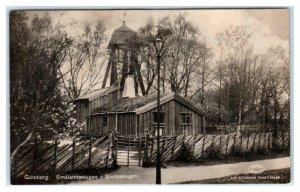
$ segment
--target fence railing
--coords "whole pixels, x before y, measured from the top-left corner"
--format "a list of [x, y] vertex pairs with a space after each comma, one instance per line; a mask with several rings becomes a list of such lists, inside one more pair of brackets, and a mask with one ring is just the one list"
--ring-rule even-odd
[[60, 174], [75, 170], [109, 168], [113, 166], [113, 147], [113, 140], [111, 136], [89, 137], [82, 137], [74, 140], [62, 141], [55, 140], [49, 143], [40, 143], [34, 142], [22, 148], [21, 152], [16, 157], [12, 166], [12, 178], [18, 178], [26, 174], [29, 175], [46, 175], [55, 177], [56, 174]]
[[[245, 135], [234, 133], [222, 135], [211, 134], [209, 135], [198, 135], [194, 136], [190, 135], [186, 136], [181, 135], [172, 137], [162, 137], [160, 142], [161, 156], [162, 161], [165, 162], [175, 160], [184, 152], [186, 160], [202, 160], [211, 156], [216, 156], [224, 159], [229, 156], [250, 154], [267, 153], [278, 151], [288, 151], [290, 146], [289, 139], [289, 133], [279, 133], [276, 138], [271, 132], [264, 133], [259, 131], [258, 133], [254, 133]], [[148, 138], [146, 141], [144, 156], [144, 164], [152, 164], [156, 162], [157, 142], [155, 138]]]
[[[182, 148], [184, 141], [184, 137], [185, 136], [181, 135], [180, 136], [168, 137], [162, 137], [159, 144], [160, 144], [160, 148], [162, 153], [161, 156], [162, 161], [169, 161], [177, 159], [178, 156], [180, 156]], [[150, 164], [155, 162], [156, 161], [157, 149], [157, 142], [156, 138], [153, 138], [147, 137], [144, 152], [144, 157], [143, 161], [144, 165], [150, 163]]]
[[[111, 168], [117, 165], [117, 162], [122, 163], [122, 149], [127, 155], [126, 165], [128, 166], [130, 161], [136, 165], [142, 164], [145, 166], [156, 162], [157, 141], [156, 138], [147, 136], [138, 140], [134, 139], [126, 143], [126, 139], [117, 136], [111, 133], [109, 136], [86, 137], [81, 137], [69, 142], [55, 140], [49, 143], [32, 143], [22, 148], [14, 160], [11, 172], [13, 178], [18, 178], [26, 174], [35, 175], [46, 175], [55, 177], [56, 175], [76, 170], [95, 169], [104, 169]], [[188, 161], [192, 160], [196, 161], [206, 159], [210, 156], [217, 156], [220, 158], [225, 159], [230, 156], [239, 155], [265, 153], [270, 153], [276, 151], [289, 151], [290, 141], [288, 132], [279, 132], [276, 136], [270, 132], [257, 132], [259, 133], [240, 134], [234, 133], [217, 135], [217, 134], [188, 135], [188, 136], [181, 135], [170, 137], [162, 137], [160, 140], [161, 158], [162, 162], [166, 162], [176, 160], [184, 154], [184, 158]]]

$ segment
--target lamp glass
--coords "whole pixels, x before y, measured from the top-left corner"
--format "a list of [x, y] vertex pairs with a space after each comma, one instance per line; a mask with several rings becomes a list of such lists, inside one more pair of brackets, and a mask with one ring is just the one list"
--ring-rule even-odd
[[159, 35], [155, 40], [155, 48], [158, 54], [160, 54], [162, 49], [163, 43], [163, 41], [161, 37]]

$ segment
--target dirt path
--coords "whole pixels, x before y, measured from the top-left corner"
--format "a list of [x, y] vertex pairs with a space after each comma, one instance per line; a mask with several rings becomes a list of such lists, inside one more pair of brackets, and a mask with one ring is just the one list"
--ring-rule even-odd
[[[249, 173], [249, 167], [259, 165], [257, 166], [262, 167], [266, 170], [272, 170], [286, 168], [290, 167], [290, 157], [283, 157], [274, 159], [245, 162], [229, 164], [224, 164], [208, 166], [198, 166], [178, 167], [174, 167], [162, 168], [162, 183], [164, 184], [181, 182], [188, 181], [208, 179], [216, 178], [233, 175]], [[94, 180], [90, 180], [77, 182], [72, 184], [155, 184], [155, 168], [129, 167], [121, 167], [121, 168], [109, 174], [105, 175], [98, 179]]]

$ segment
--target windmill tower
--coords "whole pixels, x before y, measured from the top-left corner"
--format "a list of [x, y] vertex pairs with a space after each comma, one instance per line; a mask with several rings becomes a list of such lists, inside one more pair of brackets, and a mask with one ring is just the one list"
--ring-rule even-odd
[[134, 97], [138, 94], [139, 86], [142, 90], [144, 89], [142, 77], [139, 68], [137, 64], [137, 57], [134, 50], [132, 46], [129, 42], [131, 42], [135, 40], [138, 34], [133, 30], [127, 27], [124, 20], [122, 26], [114, 30], [107, 48], [109, 49], [109, 58], [102, 86], [102, 88], [105, 88], [110, 75], [110, 86], [118, 84], [118, 98], [123, 97]]

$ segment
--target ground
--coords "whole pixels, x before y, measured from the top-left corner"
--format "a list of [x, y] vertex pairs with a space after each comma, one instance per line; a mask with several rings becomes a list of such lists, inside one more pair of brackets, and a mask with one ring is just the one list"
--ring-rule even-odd
[[[290, 168], [290, 157], [283, 157], [279, 158], [246, 162], [224, 164], [210, 165], [206, 165], [202, 166], [200, 165], [180, 167], [170, 166], [162, 170], [162, 184], [183, 183], [187, 182], [196, 183], [200, 183], [201, 180], [213, 179], [243, 174], [247, 175], [251, 174], [248, 172], [255, 171], [252, 167], [259, 167], [261, 172], [269, 174], [265, 171], [274, 170], [285, 169]], [[100, 176], [98, 179], [73, 182], [73, 184], [155, 184], [155, 167], [147, 168], [134, 166], [130, 167], [122, 167], [115, 171]], [[276, 177], [277, 175], [271, 175]]]

